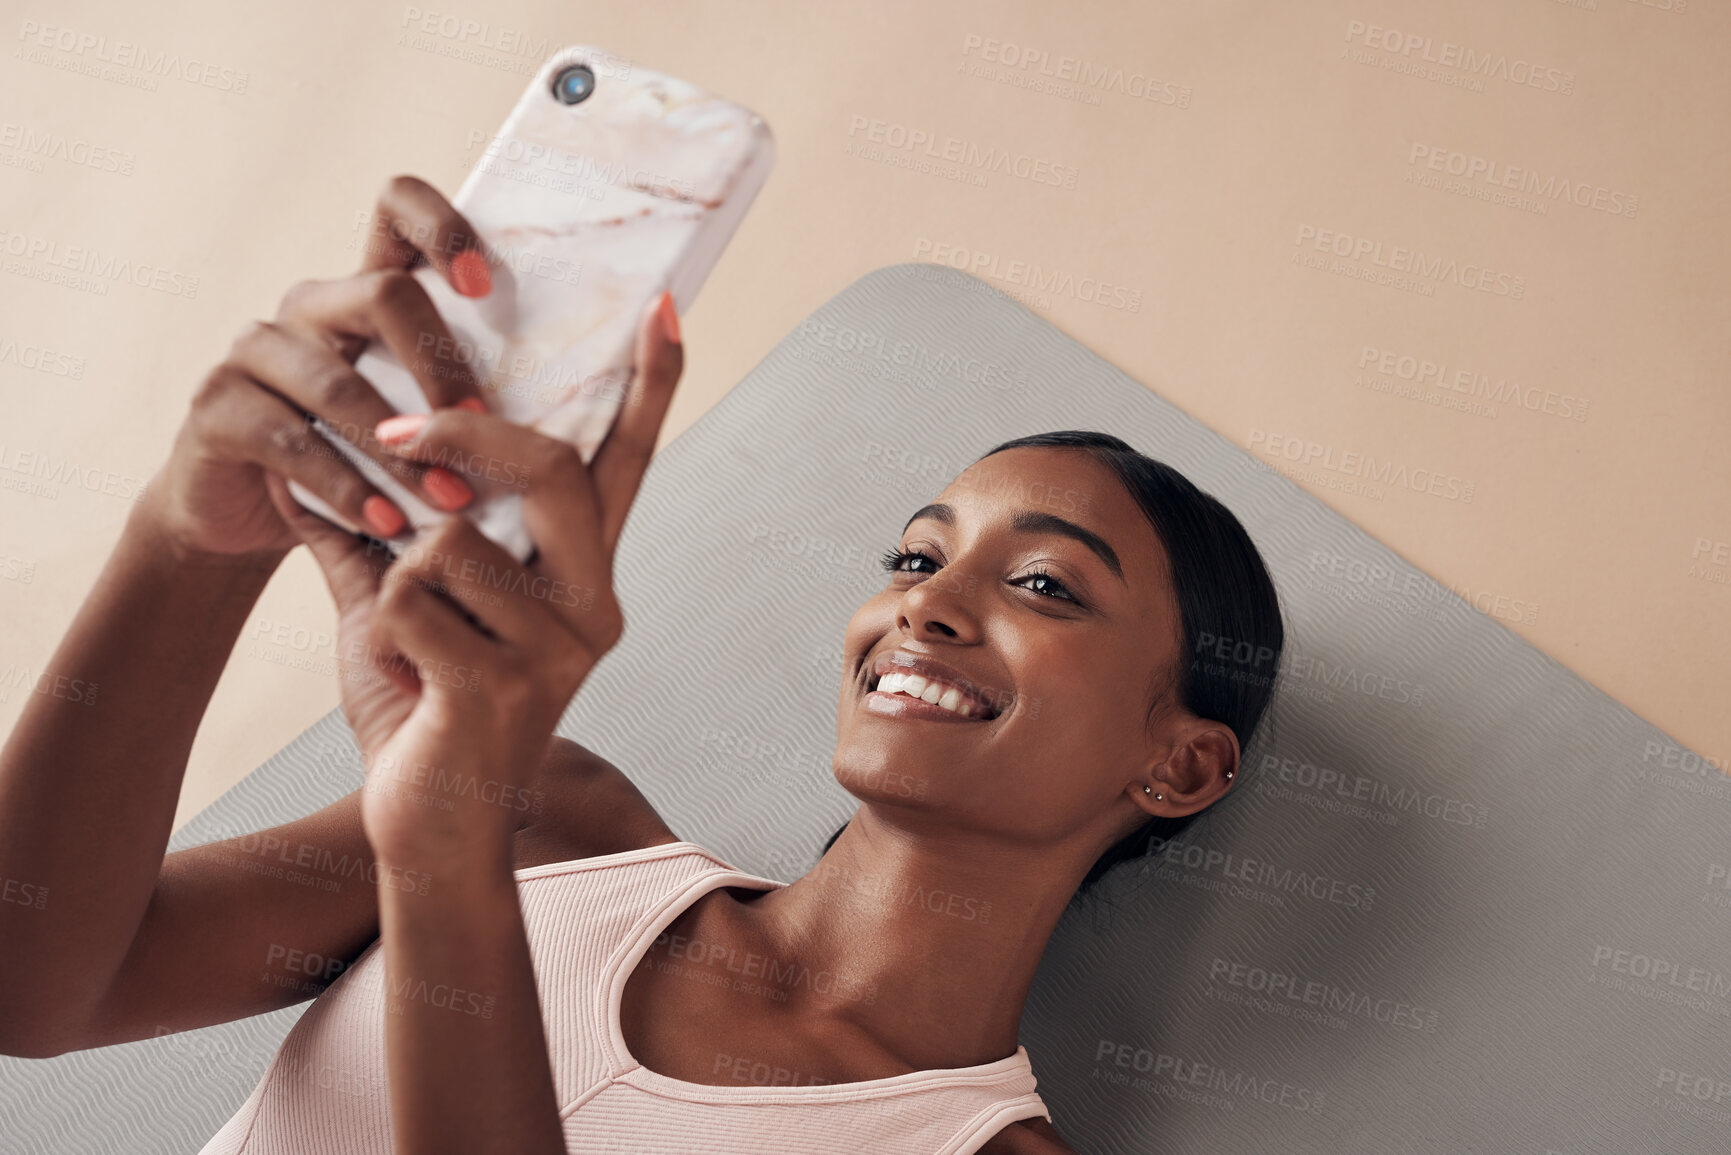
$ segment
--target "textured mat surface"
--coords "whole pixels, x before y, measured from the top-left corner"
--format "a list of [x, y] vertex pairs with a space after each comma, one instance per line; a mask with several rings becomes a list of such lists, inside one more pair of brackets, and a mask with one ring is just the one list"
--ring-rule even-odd
[[[1160, 855], [1123, 866], [1065, 916], [1043, 962], [1021, 1032], [1057, 1126], [1079, 1152], [1720, 1152], [1731, 1117], [1731, 780], [1408, 564], [1321, 503], [987, 285], [942, 267], [904, 264], [867, 275], [810, 316], [709, 414], [661, 452], [647, 476], [616, 561], [630, 631], [575, 701], [560, 730], [625, 768], [675, 830], [750, 871], [788, 880], [804, 872], [853, 805], [829, 773], [843, 625], [883, 578], [875, 563], [910, 514], [988, 447], [1016, 435], [1067, 427], [1108, 431], [1178, 468], [1240, 516], [1275, 572], [1291, 631], [1276, 700], [1232, 797]], [[300, 1007], [255, 1019], [41, 1062], [0, 1059], [0, 1132], [6, 1152], [195, 1152], [243, 1102]], [[183, 829], [174, 847], [230, 836], [298, 817], [360, 786], [359, 758], [339, 713], [321, 720]]]

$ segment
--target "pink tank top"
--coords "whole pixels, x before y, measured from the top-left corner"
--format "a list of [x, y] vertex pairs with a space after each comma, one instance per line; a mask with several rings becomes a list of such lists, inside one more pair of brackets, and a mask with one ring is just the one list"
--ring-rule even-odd
[[[1050, 1115], [1039, 1096], [1026, 1049], [978, 1067], [927, 1070], [853, 1083], [788, 1085], [787, 1075], [738, 1056], [738, 1085], [708, 1086], [665, 1077], [642, 1066], [626, 1049], [618, 1014], [625, 983], [658, 934], [703, 895], [725, 885], [771, 890], [784, 884], [738, 871], [693, 843], [684, 841], [515, 871], [535, 971], [567, 1150], [574, 1153], [763, 1155], [828, 1154], [845, 1147], [888, 1154], [968, 1155], [1016, 1120]], [[313, 1002], [293, 1026], [255, 1090], [199, 1155], [390, 1155], [392, 1146], [385, 1078], [382, 983], [384, 964], [377, 940]], [[471, 993], [431, 991], [461, 1013], [487, 1013], [487, 1006]], [[721, 967], [716, 979], [736, 985], [756, 980]]]

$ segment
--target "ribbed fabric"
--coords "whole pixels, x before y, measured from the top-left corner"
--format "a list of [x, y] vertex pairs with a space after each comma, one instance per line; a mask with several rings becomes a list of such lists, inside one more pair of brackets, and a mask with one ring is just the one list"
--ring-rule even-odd
[[[1039, 1095], [1025, 1047], [993, 1063], [842, 1084], [788, 1086], [695, 1084], [662, 1076], [642, 1066], [627, 1052], [617, 1014], [626, 982], [657, 934], [703, 895], [724, 885], [774, 890], [782, 883], [738, 871], [694, 843], [675, 843], [515, 871], [539, 993], [568, 1152], [619, 1155], [799, 1155], [863, 1149], [884, 1155], [968, 1155], [1014, 1120], [1049, 1115]], [[293, 1027], [253, 1093], [199, 1155], [391, 1155], [384, 1045], [383, 959], [375, 942], [315, 1000]], [[454, 1014], [474, 1010], [480, 1005], [461, 994]]]

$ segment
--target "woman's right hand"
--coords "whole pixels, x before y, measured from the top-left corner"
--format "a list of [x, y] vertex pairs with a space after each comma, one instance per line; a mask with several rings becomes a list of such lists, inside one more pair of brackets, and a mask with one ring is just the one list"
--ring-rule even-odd
[[263, 478], [267, 469], [297, 481], [350, 520], [386, 538], [406, 527], [405, 515], [337, 452], [310, 423], [311, 415], [322, 417], [435, 508], [457, 510], [473, 497], [459, 476], [382, 451], [372, 430], [395, 411], [352, 366], [370, 341], [382, 342], [419, 383], [433, 410], [459, 404], [484, 408], [475, 374], [453, 353], [455, 342], [411, 268], [428, 263], [464, 296], [485, 296], [492, 286], [474, 229], [435, 188], [416, 178], [398, 175], [382, 191], [361, 271], [349, 277], [301, 282], [285, 293], [275, 320], [249, 323], [198, 389], [169, 457], [141, 503], [182, 560], [206, 557], [263, 559], [273, 567], [300, 540], [274, 507]]

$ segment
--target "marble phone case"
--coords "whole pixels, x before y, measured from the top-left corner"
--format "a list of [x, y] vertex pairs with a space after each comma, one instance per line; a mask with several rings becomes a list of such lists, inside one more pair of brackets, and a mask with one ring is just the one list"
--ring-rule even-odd
[[[687, 310], [774, 163], [774, 141], [761, 116], [678, 79], [647, 71], [597, 47], [572, 45], [546, 60], [453, 199], [483, 240], [494, 285], [482, 300], [461, 297], [429, 267], [415, 271], [451, 331], [460, 355], [474, 368], [490, 411], [573, 443], [588, 463], [612, 425], [632, 379], [636, 326], [662, 290], [670, 291], [680, 314]], [[507, 463], [450, 465], [478, 495], [463, 513], [521, 562], [534, 552], [521, 516], [523, 478]], [[313, 424], [409, 517], [409, 527], [385, 544], [399, 554], [418, 529], [452, 515], [424, 503], [320, 419]], [[384, 346], [374, 343], [355, 366], [399, 412], [428, 412], [429, 404], [411, 375]], [[577, 62], [589, 66], [596, 78], [592, 95], [573, 106], [553, 96], [554, 77]], [[351, 525], [317, 497], [291, 481], [290, 488], [300, 503], [350, 531], [377, 535]]]

